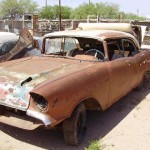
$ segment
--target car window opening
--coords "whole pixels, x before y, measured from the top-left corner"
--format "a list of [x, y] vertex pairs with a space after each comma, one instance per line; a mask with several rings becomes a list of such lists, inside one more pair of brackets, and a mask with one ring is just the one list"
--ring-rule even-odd
[[46, 41], [45, 50], [46, 54], [59, 55], [73, 58], [74, 59], [86, 60], [95, 61], [104, 61], [105, 59], [104, 49], [103, 44], [102, 42], [97, 40], [97, 39], [88, 38], [78, 37], [61, 37], [57, 38], [52, 38], [46, 39]]
[[7, 53], [14, 48], [17, 42], [17, 40], [15, 41], [11, 40], [13, 41], [10, 41], [6, 42], [0, 46], [0, 56], [6, 54]]
[[109, 60], [113, 60], [124, 57], [131, 57], [138, 53], [138, 51], [136, 47], [133, 42], [128, 39], [117, 39], [113, 40], [108, 40], [107, 42], [107, 46], [108, 50]]

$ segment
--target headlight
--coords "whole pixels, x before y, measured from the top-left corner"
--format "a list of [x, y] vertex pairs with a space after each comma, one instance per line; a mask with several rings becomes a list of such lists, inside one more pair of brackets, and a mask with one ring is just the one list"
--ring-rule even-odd
[[48, 103], [46, 99], [40, 95], [33, 93], [31, 93], [31, 96], [33, 101], [35, 105], [35, 107], [38, 111], [43, 112], [47, 112], [48, 110]]

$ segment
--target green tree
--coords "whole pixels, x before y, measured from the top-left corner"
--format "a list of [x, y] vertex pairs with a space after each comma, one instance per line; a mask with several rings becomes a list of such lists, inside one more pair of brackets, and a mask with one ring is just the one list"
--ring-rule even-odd
[[108, 18], [111, 19], [109, 18], [113, 19], [118, 17], [119, 15], [119, 5], [112, 3], [104, 3], [100, 2], [102, 3], [96, 3], [96, 9], [97, 15], [98, 15], [102, 18]]
[[[54, 19], [59, 18], [59, 6], [57, 5], [53, 6], [50, 6], [44, 7], [40, 10], [39, 14], [41, 18], [48, 19]], [[71, 8], [66, 6], [61, 6], [61, 13], [62, 19], [69, 19], [70, 18]]]
[[[66, 6], [61, 6], [62, 14], [62, 19], [86, 19], [88, 15], [90, 15], [97, 16], [97, 14], [100, 18], [107, 19], [119, 19], [121, 15], [122, 17], [122, 19], [142, 20], [145, 18], [143, 17], [141, 17], [131, 13], [127, 13], [123, 12], [120, 11], [120, 7], [118, 4], [105, 2], [102, 2], [98, 3], [84, 3], [80, 5], [74, 9], [71, 8]], [[50, 19], [54, 19], [59, 18], [59, 6], [57, 5], [53, 6], [51, 6], [43, 7], [40, 11], [39, 13], [41, 18]], [[27, 0], [29, 1], [31, 0]]]
[[141, 16], [135, 15], [137, 14], [129, 13], [123, 13], [122, 17], [123, 19], [132, 20], [145, 20], [146, 18]]
[[89, 3], [84, 3], [80, 5], [78, 5], [80, 6], [76, 8], [72, 11], [71, 18], [74, 19], [86, 19], [88, 15], [97, 15], [96, 11], [95, 6], [93, 3], [87, 4]]
[[70, 15], [72, 10], [73, 9], [67, 6], [62, 6], [61, 10], [62, 12], [61, 16], [62, 14], [62, 19], [70, 19]]
[[98, 3], [95, 4], [93, 3], [87, 4], [89, 3], [84, 3], [80, 5], [80, 6], [76, 8], [72, 11], [71, 18], [76, 19], [86, 19], [88, 15], [96, 15], [94, 16], [98, 15], [102, 17], [103, 18], [116, 18], [118, 13], [119, 13], [119, 5], [112, 3], [105, 3], [102, 2]]
[[32, 1], [33, 0], [20, 0], [19, 3], [19, 4], [21, 7], [19, 8], [21, 8], [23, 12], [29, 13], [33, 13], [37, 11], [38, 10], [37, 7], [38, 9], [38, 4], [37, 3]]
[[54, 15], [53, 11], [53, 7], [51, 6], [46, 6], [48, 7], [43, 7], [40, 11], [39, 13], [40, 17], [40, 18], [47, 19], [53, 19]]
[[2, 0], [2, 2], [0, 4], [1, 10], [1, 14], [4, 16], [8, 15], [12, 18], [14, 18], [17, 14], [18, 12], [19, 14], [20, 8], [19, 10], [19, 5], [17, 1], [18, 0], [10, 0], [12, 1], [8, 0]]
[[12, 18], [16, 18], [16, 16], [21, 16], [25, 13], [32, 13], [36, 11], [38, 6], [37, 3], [36, 3], [31, 0], [19, 0], [21, 1], [15, 0], [2, 0], [0, 4], [1, 9], [0, 12], [3, 16], [8, 16]]

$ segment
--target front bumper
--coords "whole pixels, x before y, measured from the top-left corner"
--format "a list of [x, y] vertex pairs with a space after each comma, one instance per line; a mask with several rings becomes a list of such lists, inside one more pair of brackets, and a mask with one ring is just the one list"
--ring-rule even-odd
[[2, 109], [4, 110], [0, 112], [0, 122], [8, 125], [23, 129], [28, 130], [33, 130], [41, 126], [46, 127], [51, 127], [51, 121], [48, 116], [36, 111], [32, 110], [28, 110], [25, 112], [22, 111], [16, 112], [13, 110], [9, 110], [8, 108], [8, 110], [3, 107], [2, 108], [0, 107], [1, 111]]
[[27, 116], [21, 116], [17, 114], [9, 112], [10, 111], [5, 111], [5, 114], [1, 116], [0, 117], [0, 122], [4, 124], [5, 124], [19, 128], [27, 130], [33, 130], [41, 126], [43, 126], [43, 123], [37, 120], [34, 120], [34, 119]]
[[42, 121], [45, 126], [47, 126], [51, 125], [51, 122], [50, 118], [46, 115], [36, 111], [32, 110], [27, 110], [26, 114], [29, 116], [30, 116], [39, 120]]

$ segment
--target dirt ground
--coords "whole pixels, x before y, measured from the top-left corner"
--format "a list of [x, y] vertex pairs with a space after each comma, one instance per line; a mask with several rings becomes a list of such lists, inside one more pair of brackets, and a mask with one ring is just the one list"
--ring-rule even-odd
[[103, 147], [104, 150], [146, 150], [150, 149], [150, 90], [150, 80], [145, 87], [140, 92], [133, 91], [123, 98], [118, 102], [111, 107], [105, 112], [89, 111], [87, 113], [87, 133], [86, 137], [84, 141], [80, 146], [76, 147], [66, 145], [63, 140], [63, 135], [61, 129], [53, 130], [49, 130], [37, 129], [33, 131], [27, 131], [13, 127], [0, 123], [0, 150], [19, 150], [17, 149], [25, 150], [29, 149], [34, 150], [41, 150], [45, 149], [52, 150], [82, 150], [89, 145], [89, 141], [96, 140], [100, 139], [100, 143]]

